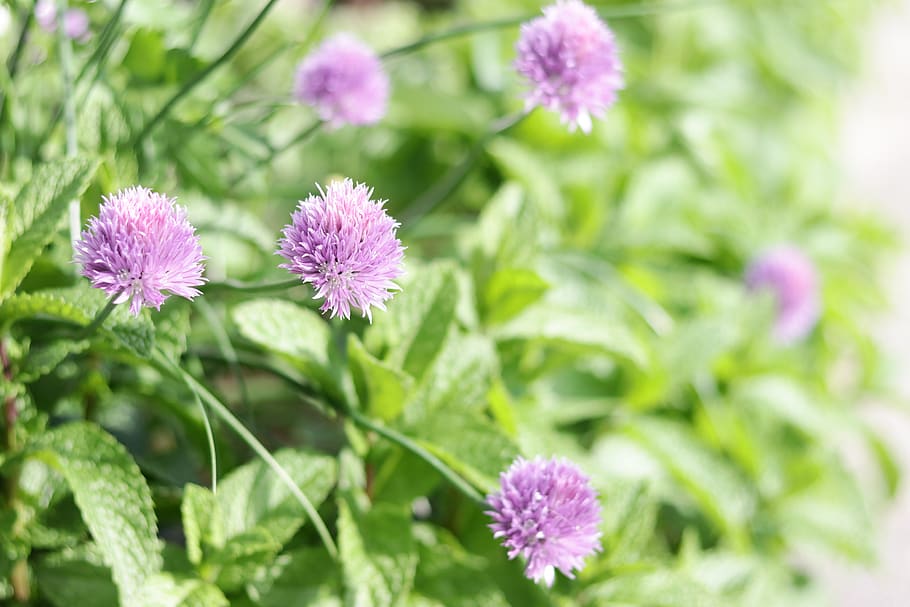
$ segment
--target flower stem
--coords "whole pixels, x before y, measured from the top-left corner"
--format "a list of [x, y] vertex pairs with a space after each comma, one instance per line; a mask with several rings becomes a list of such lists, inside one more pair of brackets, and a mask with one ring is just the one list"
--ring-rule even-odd
[[[67, 0], [57, 0], [57, 40], [63, 88], [63, 107], [66, 141], [66, 156], [72, 158], [78, 154], [78, 147], [75, 100], [73, 81], [73, 59], [72, 42], [65, 32], [64, 19], [67, 8]], [[74, 246], [79, 238], [81, 226], [81, 215], [80, 202], [78, 198], [73, 198], [69, 204], [69, 225], [71, 242]]]
[[298, 279], [292, 279], [283, 281], [267, 283], [245, 283], [240, 281], [228, 280], [208, 283], [201, 288], [205, 294], [221, 291], [230, 291], [248, 293], [258, 293], [284, 290], [299, 286], [303, 283]]
[[180, 88], [145, 125], [134, 140], [134, 145], [139, 146], [144, 140], [170, 112], [174, 106], [212, 73], [234, 56], [258, 28], [278, 0], [269, 0], [253, 20], [224, 53]]
[[421, 458], [438, 472], [467, 497], [483, 508], [487, 505], [481, 493], [436, 456], [413, 440], [397, 431], [375, 422], [361, 415], [355, 411], [348, 411], [347, 414], [354, 423], [364, 428], [372, 431], [395, 443]]
[[160, 350], [154, 350], [153, 360], [160, 370], [187, 383], [206, 404], [265, 462], [286, 486], [301, 505], [315, 527], [324, 545], [333, 559], [337, 559], [338, 553], [337, 548], [325, 524], [310, 501], [282, 466], [261, 443], [233, 414], [224, 404], [188, 373], [171, 361]]
[[188, 386], [193, 393], [195, 402], [201, 413], [205, 430], [211, 465], [211, 489], [213, 494], [217, 494], [217, 454], [212, 426], [206, 409], [195, 387], [190, 383], [186, 381], [184, 383]]
[[96, 330], [99, 329], [107, 318], [113, 311], [117, 304], [114, 302], [122, 293], [116, 293], [107, 302], [104, 308], [101, 309], [92, 321], [78, 332], [74, 338], [77, 341], [86, 339], [95, 333]]
[[522, 112], [517, 114], [504, 117], [494, 122], [483, 136], [477, 140], [463, 160], [458, 164], [453, 166], [431, 187], [411, 204], [400, 217], [403, 224], [410, 224], [424, 216], [440, 204], [458, 189], [490, 141], [519, 123], [527, 116], [528, 112]]

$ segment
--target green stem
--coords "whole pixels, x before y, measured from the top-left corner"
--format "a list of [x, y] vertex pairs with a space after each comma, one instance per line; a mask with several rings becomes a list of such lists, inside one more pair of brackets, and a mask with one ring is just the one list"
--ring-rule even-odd
[[354, 411], [350, 411], [346, 413], [354, 423], [366, 429], [373, 431], [418, 456], [431, 466], [467, 497], [482, 507], [487, 505], [481, 493], [460, 476], [440, 459], [423, 447], [408, 437], [392, 429], [371, 420]]
[[250, 174], [250, 170], [258, 169], [272, 162], [279, 156], [292, 147], [305, 141], [315, 134], [322, 125], [324, 121], [318, 120], [312, 124], [305, 128], [299, 133], [280, 146], [271, 150], [267, 155], [255, 162], [252, 168], [234, 178], [230, 185], [231, 190], [239, 184]]
[[278, 0], [269, 0], [243, 32], [237, 38], [231, 46], [217, 59], [211, 63], [203, 70], [198, 73], [182, 87], [170, 98], [153, 118], [147, 122], [134, 141], [134, 145], [139, 146], [144, 140], [170, 112], [176, 104], [194, 89], [212, 73], [234, 56], [258, 28]]
[[189, 45], [186, 52], [191, 53], [196, 44], [201, 33], [206, 23], [214, 5], [214, 0], [202, 0], [199, 15], [196, 19], [193, 28]]
[[[16, 45], [7, 62], [7, 71], [10, 83], [13, 81], [18, 69], [20, 59], [28, 38], [28, 34], [33, 19], [34, 7], [35, 1], [27, 11], [22, 21], [22, 25]], [[0, 91], [0, 123], [4, 119], [5, 101], [9, 92], [5, 91]]]
[[76, 77], [76, 82], [79, 83], [86, 77], [91, 69], [95, 68], [95, 81], [102, 69], [104, 63], [114, 43], [117, 39], [117, 35], [116, 30], [122, 18], [128, 0], [121, 0], [114, 13], [108, 21], [98, 37], [98, 42], [92, 54], [84, 64]]
[[[59, 56], [63, 86], [63, 108], [66, 138], [66, 156], [70, 158], [77, 156], [78, 152], [78, 146], [75, 101], [73, 79], [73, 59], [72, 42], [66, 34], [64, 26], [64, 17], [67, 10], [67, 0], [57, 0], [57, 37]], [[81, 226], [81, 215], [80, 202], [78, 197], [69, 201], [69, 223], [71, 242], [74, 246], [79, 239]]]
[[261, 443], [233, 414], [224, 404], [189, 374], [170, 360], [156, 349], [153, 353], [153, 360], [161, 370], [183, 381], [187, 382], [218, 416], [224, 422], [267, 464], [291, 492], [304, 509], [307, 515], [313, 523], [324, 545], [333, 559], [337, 559], [338, 553], [337, 548], [326, 526], [309, 500], [282, 466]]
[[97, 329], [101, 327], [104, 322], [113, 311], [117, 304], [114, 302], [122, 293], [117, 293], [108, 300], [104, 308], [102, 308], [92, 321], [78, 332], [73, 339], [76, 341], [86, 339], [94, 334]]
[[217, 494], [217, 454], [212, 426], [205, 407], [195, 387], [189, 382], [183, 381], [190, 389], [194, 395], [194, 399], [201, 413], [205, 430], [211, 465], [211, 489], [213, 494]]
[[223, 281], [208, 283], [202, 287], [203, 292], [207, 294], [220, 291], [228, 291], [248, 293], [259, 293], [284, 290], [302, 285], [301, 279], [293, 279], [269, 283], [247, 283], [228, 279]]
[[518, 114], [504, 117], [493, 123], [488, 131], [478, 140], [474, 144], [463, 160], [449, 169], [436, 183], [410, 205], [400, 217], [403, 224], [411, 224], [431, 211], [445, 200], [458, 189], [490, 141], [522, 121], [528, 114], [523, 112]]

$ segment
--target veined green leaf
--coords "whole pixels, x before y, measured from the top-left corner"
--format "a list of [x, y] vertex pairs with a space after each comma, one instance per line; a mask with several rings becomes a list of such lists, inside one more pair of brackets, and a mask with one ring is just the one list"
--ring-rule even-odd
[[386, 421], [390, 421], [396, 418], [404, 408], [407, 398], [413, 387], [414, 381], [412, 377], [370, 354], [355, 335], [348, 335], [348, 359], [358, 396], [370, 416]]
[[103, 555], [105, 563], [110, 567], [123, 604], [132, 604], [140, 588], [149, 576], [160, 570], [162, 562], [158, 540], [154, 508], [149, 488], [138, 467], [121, 444], [94, 424], [78, 422], [53, 429], [42, 436], [33, 448], [32, 453], [56, 469], [66, 479], [85, 522]]
[[162, 573], [150, 577], [135, 601], [127, 604], [137, 607], [228, 607], [229, 603], [221, 591], [213, 584], [197, 579], [182, 579], [166, 573]]
[[17, 196], [9, 234], [10, 246], [5, 257], [0, 275], [0, 298], [11, 293], [27, 274], [35, 259], [50, 241], [65, 217], [70, 201], [80, 196], [88, 185], [97, 167], [97, 162], [83, 158], [56, 160], [39, 166], [29, 182]]

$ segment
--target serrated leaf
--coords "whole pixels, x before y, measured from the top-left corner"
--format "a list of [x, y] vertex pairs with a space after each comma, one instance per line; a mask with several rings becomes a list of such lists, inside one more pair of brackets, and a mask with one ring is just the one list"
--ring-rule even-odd
[[465, 335], [452, 331], [418, 387], [408, 405], [405, 418], [411, 422], [429, 414], [439, 408], [462, 411], [482, 411], [486, 404], [486, 395], [498, 370], [499, 364], [493, 344], [488, 338], [478, 335]]
[[[233, 471], [219, 484], [217, 498], [223, 512], [226, 538], [230, 538], [258, 527], [265, 529], [280, 544], [285, 544], [305, 521], [305, 513], [284, 484], [265, 463], [257, 459]], [[317, 509], [325, 499], [337, 481], [337, 467], [334, 459], [328, 456], [306, 451], [285, 449], [275, 453], [275, 457]]]
[[266, 350], [283, 356], [294, 363], [324, 388], [334, 391], [336, 385], [330, 361], [330, 330], [327, 324], [317, 313], [284, 300], [272, 299], [259, 299], [238, 304], [233, 310], [232, 317], [243, 336]]
[[60, 340], [32, 348], [21, 364], [17, 379], [25, 383], [29, 383], [51, 372], [70, 354], [82, 352], [90, 346], [89, 340]]
[[486, 571], [488, 564], [485, 559], [471, 555], [460, 546], [455, 538], [450, 536], [443, 530], [436, 531], [434, 536], [430, 528], [420, 530], [427, 532], [419, 534], [419, 559], [413, 594], [420, 596], [428, 607], [508, 607], [509, 603], [498, 587], [488, 576]]
[[626, 425], [626, 431], [652, 452], [699, 503], [709, 517], [737, 541], [742, 541], [745, 533], [745, 528], [756, 508], [755, 490], [733, 466], [700, 442], [689, 427], [680, 423], [653, 418], [635, 418]]
[[412, 377], [370, 354], [356, 336], [352, 334], [348, 339], [348, 359], [351, 372], [360, 401], [365, 404], [365, 409], [370, 416], [387, 421], [395, 419], [403, 410], [406, 400], [414, 385], [414, 381]]
[[[408, 276], [402, 292], [389, 305], [388, 314], [377, 318], [374, 334], [384, 332], [390, 348], [385, 360], [419, 380], [441, 349], [452, 325], [455, 321], [458, 298], [458, 288], [455, 268], [449, 264], [436, 263], [417, 268]], [[368, 335], [367, 344], [371, 343]]]
[[229, 602], [218, 588], [212, 584], [198, 579], [182, 579], [166, 573], [153, 575], [141, 590], [135, 601], [129, 605], [137, 607], [228, 607]]
[[[104, 293], [83, 283], [75, 287], [43, 290], [32, 293], [17, 293], [0, 303], [0, 317], [7, 324], [26, 318], [47, 318], [66, 321], [86, 326], [108, 302]], [[125, 305], [117, 306], [103, 324], [100, 330], [115, 337], [119, 343], [141, 356], [149, 354], [154, 344], [154, 327], [146, 311], [136, 317], [131, 315]]]
[[40, 559], [35, 564], [35, 575], [40, 593], [45, 596], [57, 607], [72, 607], [76, 605], [91, 605], [95, 607], [119, 607], [117, 588], [111, 579], [111, 570], [104, 564], [101, 552], [94, 544], [50, 554]]
[[506, 468], [518, 454], [517, 446], [487, 418], [477, 412], [453, 410], [441, 408], [422, 418], [414, 426], [413, 433], [420, 443], [451, 467], [474, 484], [488, 489], [494, 488], [500, 472]]
[[486, 284], [483, 295], [484, 315], [487, 323], [494, 324], [506, 321], [514, 317], [530, 305], [538, 301], [549, 288], [549, 284], [531, 269], [511, 268], [504, 268], [496, 271]]
[[88, 185], [97, 167], [97, 162], [84, 159], [60, 159], [40, 165], [29, 182], [17, 196], [9, 236], [11, 244], [3, 263], [3, 268], [0, 274], [0, 298], [11, 293], [27, 274], [35, 259], [52, 238], [66, 215], [70, 201], [79, 197]]
[[261, 527], [255, 527], [249, 531], [234, 536], [227, 540], [222, 548], [207, 558], [202, 571], [216, 571], [215, 583], [226, 592], [234, 592], [242, 588], [244, 584], [258, 577], [257, 572], [274, 561], [282, 546], [267, 530]]
[[94, 424], [78, 422], [53, 429], [40, 438], [31, 453], [52, 466], [66, 479], [85, 522], [103, 555], [104, 561], [111, 569], [113, 578], [118, 588], [122, 603], [131, 604], [139, 589], [148, 577], [160, 570], [162, 564], [153, 504], [148, 486], [138, 467], [121, 444]]
[[198, 485], [189, 484], [184, 487], [183, 499], [181, 503], [181, 514], [186, 542], [187, 555], [191, 563], [198, 565], [202, 560], [206, 547], [219, 548], [224, 547], [225, 537], [223, 517], [220, 506], [212, 492], [205, 488]]
[[325, 551], [320, 548], [307, 548], [282, 554], [269, 565], [263, 578], [254, 582], [252, 586], [257, 605], [261, 607], [341, 607], [341, 579], [336, 564], [326, 557]]
[[339, 501], [338, 536], [345, 591], [345, 607], [390, 607], [404, 604], [413, 583], [418, 559], [411, 531], [410, 517], [404, 511], [378, 506], [365, 513], [354, 512], [350, 504], [344, 499]]

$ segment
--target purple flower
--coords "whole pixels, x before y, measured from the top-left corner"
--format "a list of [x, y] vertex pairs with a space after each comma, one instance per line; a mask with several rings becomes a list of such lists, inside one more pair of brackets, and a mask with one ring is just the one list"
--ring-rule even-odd
[[348, 124], [357, 125], [377, 123], [385, 114], [389, 92], [389, 80], [378, 57], [370, 48], [351, 36], [342, 34], [330, 38], [303, 60], [297, 69], [294, 93], [299, 101], [315, 108], [321, 118], [335, 128]]
[[372, 321], [371, 306], [385, 310], [384, 302], [393, 296], [392, 290], [400, 289], [393, 281], [402, 275], [403, 247], [395, 234], [399, 224], [387, 214], [382, 201], [371, 201], [372, 190], [362, 183], [356, 185], [349, 179], [329, 183], [325, 190], [319, 188], [320, 196], [311, 195], [301, 203], [292, 215], [292, 223], [285, 226], [277, 253], [289, 261], [279, 266], [299, 275], [304, 283], [311, 283], [316, 291], [314, 298], [325, 298], [321, 310], [348, 319], [352, 305], [361, 310], [363, 315]]
[[774, 336], [780, 343], [791, 343], [807, 335], [814, 328], [820, 313], [818, 280], [814, 264], [799, 250], [790, 246], [779, 246], [766, 251], [753, 260], [746, 272], [745, 281], [750, 290], [757, 291], [767, 290], [773, 292], [777, 305], [777, 311], [774, 329]]
[[144, 187], [132, 187], [105, 198], [97, 216], [90, 219], [80, 241], [75, 244], [75, 262], [82, 265], [82, 273], [96, 287], [117, 298], [114, 303], [122, 303], [131, 298], [130, 313], [138, 315], [143, 305], [158, 309], [171, 293], [190, 299], [200, 294], [196, 288], [204, 283], [201, 245], [193, 227], [187, 220], [185, 207], [176, 206], [174, 200]]
[[522, 25], [517, 48], [516, 70], [529, 81], [531, 88], [526, 97], [527, 109], [540, 106], [559, 112], [563, 123], [568, 123], [571, 131], [578, 127], [587, 134], [592, 128], [592, 115], [601, 118], [607, 108], [615, 102], [617, 90], [623, 87], [622, 67], [612, 32], [593, 9], [579, 0], [557, 0], [556, 4], [543, 8], [544, 15]]
[[57, 23], [57, 9], [55, 0], [38, 0], [34, 8], [34, 12], [35, 20], [42, 29], [50, 33], [56, 31]]
[[63, 30], [66, 36], [72, 39], [82, 42], [86, 41], [89, 37], [89, 32], [90, 22], [88, 16], [85, 11], [78, 9], [69, 9], [64, 13], [63, 22]]
[[601, 515], [597, 495], [588, 478], [572, 463], [564, 459], [545, 460], [539, 457], [530, 462], [520, 457], [500, 477], [500, 491], [487, 497], [487, 502], [493, 510], [487, 511], [494, 521], [490, 527], [508, 550], [508, 557], [512, 559], [520, 555], [527, 560], [525, 575], [536, 582], [543, 579], [547, 586], [553, 586], [556, 568], [569, 578], [574, 578], [573, 570], [583, 569], [585, 557], [601, 549], [600, 538]]

